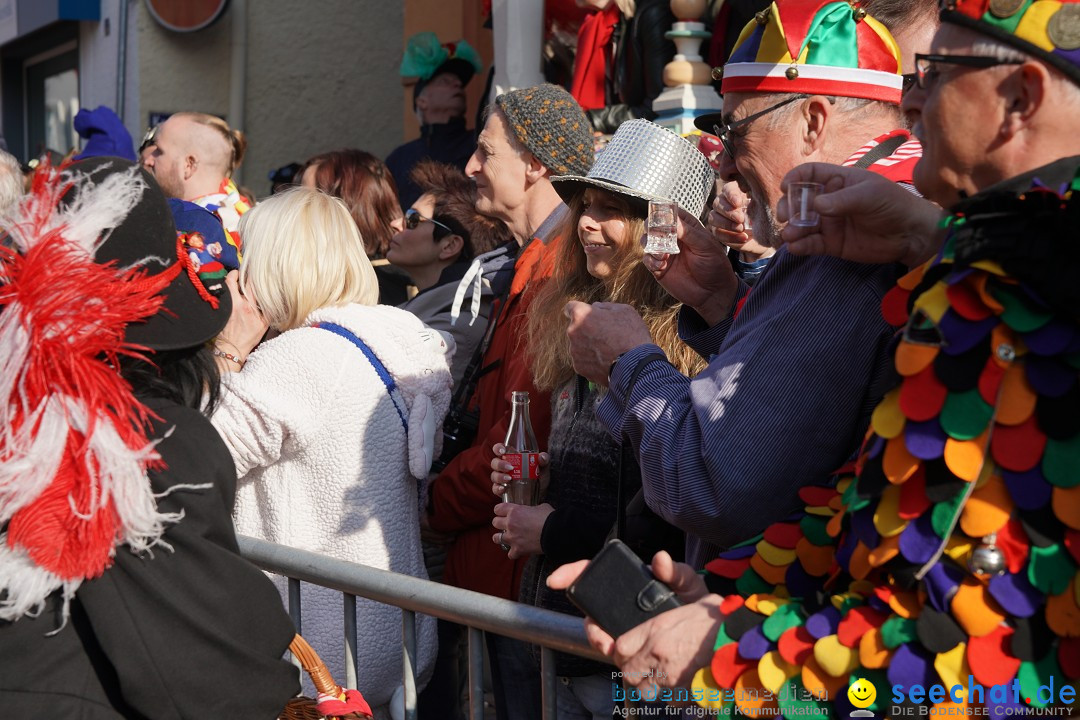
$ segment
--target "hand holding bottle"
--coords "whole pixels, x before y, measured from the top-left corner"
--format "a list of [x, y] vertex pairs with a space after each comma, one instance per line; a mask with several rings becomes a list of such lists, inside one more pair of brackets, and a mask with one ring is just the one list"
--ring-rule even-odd
[[[512, 478], [509, 473], [514, 468], [511, 463], [503, 459], [509, 450], [503, 443], [497, 443], [492, 448], [494, 455], [490, 463], [491, 471], [492, 493], [502, 499], [507, 492]], [[542, 451], [539, 455], [540, 483], [540, 492], [541, 498], [545, 494], [550, 476], [548, 471], [549, 461], [549, 454]]]
[[510, 424], [504, 443], [506, 452], [502, 456], [504, 472], [510, 477], [505, 482], [503, 501], [526, 505], [537, 505], [540, 501], [540, 454], [538, 444], [531, 423], [529, 412], [529, 394], [524, 391], [512, 391], [513, 406]]

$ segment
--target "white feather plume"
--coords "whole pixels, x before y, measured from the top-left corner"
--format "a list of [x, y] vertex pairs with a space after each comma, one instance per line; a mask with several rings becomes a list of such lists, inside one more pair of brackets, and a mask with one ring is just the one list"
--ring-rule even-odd
[[23, 549], [8, 547], [7, 532], [0, 532], [0, 621], [14, 621], [25, 615], [35, 615], [39, 613], [48, 595], [65, 585], [62, 579], [34, 563]]

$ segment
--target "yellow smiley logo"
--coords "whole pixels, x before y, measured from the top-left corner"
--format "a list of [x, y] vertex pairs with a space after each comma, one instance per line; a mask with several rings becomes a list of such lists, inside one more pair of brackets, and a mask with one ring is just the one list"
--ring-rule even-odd
[[849, 686], [847, 694], [849, 701], [857, 708], [866, 708], [873, 704], [876, 699], [876, 688], [872, 683], [864, 678], [860, 678]]

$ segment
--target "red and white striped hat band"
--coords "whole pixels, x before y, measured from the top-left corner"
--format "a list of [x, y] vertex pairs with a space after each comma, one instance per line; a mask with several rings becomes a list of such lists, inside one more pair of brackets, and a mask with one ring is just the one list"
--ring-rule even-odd
[[735, 92], [790, 93], [861, 98], [899, 104], [901, 100], [903, 77], [896, 73], [864, 69], [801, 64], [787, 65], [754, 62], [750, 63], [730, 63], [723, 68], [722, 93]]

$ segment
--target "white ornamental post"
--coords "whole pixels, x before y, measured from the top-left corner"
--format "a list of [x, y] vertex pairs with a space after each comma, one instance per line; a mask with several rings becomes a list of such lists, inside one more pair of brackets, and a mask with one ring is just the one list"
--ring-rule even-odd
[[500, 94], [514, 89], [534, 86], [544, 82], [542, 71], [544, 21], [544, 4], [542, 0], [492, 0], [492, 18], [494, 38], [494, 61], [495, 75], [489, 103]]
[[653, 109], [657, 114], [657, 123], [681, 135], [687, 134], [695, 130], [694, 117], [722, 110], [722, 100], [710, 85], [711, 71], [699, 52], [702, 42], [712, 37], [700, 20], [705, 10], [706, 0], [671, 0], [670, 5], [677, 20], [665, 36], [676, 44], [677, 55], [665, 67], [663, 76], [666, 87], [653, 103]]

